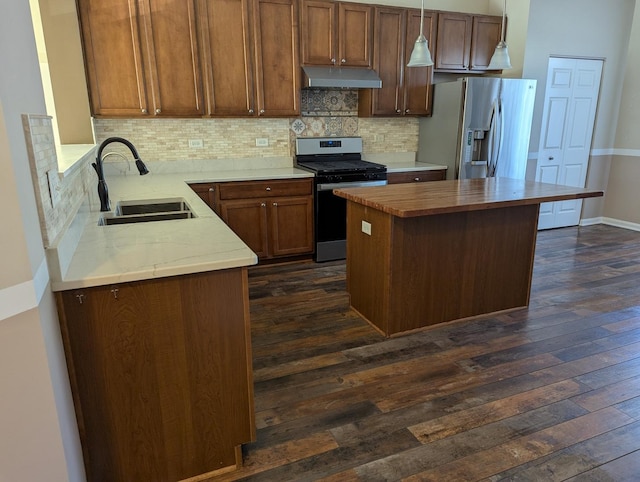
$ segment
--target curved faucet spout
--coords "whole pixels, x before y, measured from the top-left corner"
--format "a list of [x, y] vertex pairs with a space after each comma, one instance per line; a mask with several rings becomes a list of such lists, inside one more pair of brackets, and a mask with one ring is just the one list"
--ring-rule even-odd
[[135, 163], [141, 176], [149, 173], [148, 169], [140, 157], [136, 149], [132, 143], [126, 139], [119, 137], [110, 137], [101, 143], [98, 149], [95, 163], [91, 163], [96, 172], [98, 177], [98, 193], [101, 205], [101, 211], [111, 211], [108, 193], [108, 188], [104, 177], [102, 152], [106, 146], [112, 143], [117, 142], [124, 144], [129, 148], [135, 160]]

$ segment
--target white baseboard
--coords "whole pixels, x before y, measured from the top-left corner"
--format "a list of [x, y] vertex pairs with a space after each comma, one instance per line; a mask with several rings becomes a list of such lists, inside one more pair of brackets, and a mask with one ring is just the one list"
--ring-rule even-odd
[[640, 232], [640, 224], [612, 218], [602, 217], [602, 224], [605, 224], [613, 226]]
[[593, 218], [589, 218], [581, 219], [579, 225], [582, 226], [587, 226], [599, 224], [603, 224], [603, 218], [601, 217], [597, 217]]

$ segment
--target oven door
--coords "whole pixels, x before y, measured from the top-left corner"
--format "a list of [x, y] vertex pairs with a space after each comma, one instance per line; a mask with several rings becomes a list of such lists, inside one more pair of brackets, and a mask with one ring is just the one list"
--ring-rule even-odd
[[332, 190], [337, 188], [379, 186], [387, 184], [386, 180], [373, 181], [330, 183], [320, 183], [316, 184], [315, 205], [316, 262], [346, 259], [346, 199], [334, 195]]

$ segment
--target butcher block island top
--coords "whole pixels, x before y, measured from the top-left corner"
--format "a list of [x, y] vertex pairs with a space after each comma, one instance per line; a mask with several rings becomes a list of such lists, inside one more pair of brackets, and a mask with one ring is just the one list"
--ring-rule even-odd
[[452, 180], [427, 183], [413, 183], [389, 185], [375, 188], [354, 188], [338, 189], [334, 191], [336, 195], [398, 217], [413, 217], [467, 211], [483, 210], [498, 207], [538, 204], [545, 202], [577, 199], [602, 196], [604, 192], [593, 190], [506, 178], [489, 178], [485, 179]]
[[333, 191], [336, 195], [347, 199], [347, 285], [351, 306], [384, 335], [392, 336], [447, 322], [481, 316], [524, 307], [529, 304], [539, 209], [540, 203], [603, 196], [602, 191], [500, 178], [391, 185], [365, 188], [340, 189]]

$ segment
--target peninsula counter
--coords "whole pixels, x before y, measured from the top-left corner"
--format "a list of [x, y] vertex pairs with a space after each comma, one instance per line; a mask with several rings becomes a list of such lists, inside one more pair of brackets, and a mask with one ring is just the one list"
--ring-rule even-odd
[[347, 199], [347, 285], [351, 306], [387, 337], [437, 324], [528, 306], [533, 268], [539, 207], [540, 203], [603, 196], [602, 191], [502, 178], [490, 178], [390, 185], [378, 187], [336, 189], [334, 194]]

